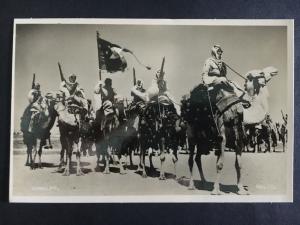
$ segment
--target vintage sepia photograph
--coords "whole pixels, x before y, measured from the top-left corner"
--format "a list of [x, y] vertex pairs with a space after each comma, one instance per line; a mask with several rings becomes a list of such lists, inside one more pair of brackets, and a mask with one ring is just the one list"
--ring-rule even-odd
[[11, 113], [10, 182], [10, 202], [289, 202], [293, 202], [294, 102], [294, 20], [197, 20], [125, 19], [15, 19], [14, 24]]

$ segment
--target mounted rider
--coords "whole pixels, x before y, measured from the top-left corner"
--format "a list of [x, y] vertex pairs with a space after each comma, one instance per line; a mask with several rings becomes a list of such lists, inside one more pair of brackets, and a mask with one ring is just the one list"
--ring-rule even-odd
[[[141, 80], [137, 80], [136, 84], [134, 85], [133, 89], [138, 91], [142, 93], [145, 93], [146, 92], [146, 88], [145, 90], [143, 86], [143, 81]], [[131, 92], [132, 97], [133, 95], [133, 102], [134, 104], [140, 101], [144, 101], [143, 98], [142, 99], [139, 95], [135, 94], [132, 90]]]
[[63, 94], [63, 95], [71, 114], [76, 114], [77, 111], [82, 109], [85, 114], [88, 110], [88, 105], [87, 101], [85, 97], [84, 90], [80, 88], [79, 84], [76, 80], [77, 78], [75, 74], [71, 74], [68, 79], [68, 81], [64, 79], [62, 81], [60, 85], [60, 90]]
[[[243, 109], [240, 98], [237, 96], [237, 92], [241, 92], [240, 91], [237, 86], [231, 81], [227, 80], [227, 73], [226, 64], [222, 60], [222, 56], [223, 52], [222, 48], [218, 45], [214, 45], [211, 50], [211, 57], [206, 60], [203, 68], [202, 77], [203, 83], [208, 87], [209, 93], [211, 96], [211, 100], [214, 101], [218, 109], [219, 116], [218, 118], [218, 123], [232, 123], [236, 124], [238, 120], [242, 119], [243, 113]], [[234, 105], [234, 109], [230, 108]], [[220, 122], [219, 120], [224, 120]]]
[[108, 78], [106, 78], [104, 82], [104, 86], [102, 81], [99, 81], [95, 88], [94, 92], [97, 96], [101, 97], [101, 106], [99, 103], [96, 107], [95, 106], [96, 110], [101, 109], [104, 111], [104, 115], [106, 116], [114, 113], [114, 108], [113, 106], [115, 102], [115, 97], [117, 94], [112, 86], [112, 79]]
[[38, 100], [41, 96], [40, 84], [38, 83], [35, 84], [34, 85], [33, 83], [32, 88], [29, 92], [27, 96], [28, 96], [28, 100], [30, 104], [32, 104]]
[[[165, 104], [174, 104], [175, 101], [173, 96], [170, 93], [167, 88], [167, 83], [165, 79], [164, 78], [165, 72], [160, 70], [158, 70], [155, 75], [154, 79], [152, 81], [150, 87], [145, 91], [142, 87], [142, 89], [137, 85], [135, 85], [131, 90], [131, 94], [136, 97], [135, 98], [143, 101], [146, 103], [159, 100], [160, 103]], [[179, 110], [177, 109], [175, 105], [174, 105], [176, 109], [177, 114]]]
[[[43, 111], [47, 107], [46, 102], [46, 100], [42, 97], [39, 83], [34, 83], [32, 84], [32, 88], [29, 92], [27, 96], [29, 103], [28, 107], [25, 110], [24, 115], [26, 112], [30, 114], [30, 121], [28, 125], [28, 131], [31, 132], [32, 132], [33, 125], [35, 116], [38, 115], [39, 112]], [[21, 127], [25, 126], [24, 125], [22, 120]]]
[[67, 98], [75, 94], [75, 92], [80, 90], [79, 84], [76, 80], [77, 78], [75, 74], [71, 74], [68, 79], [68, 81], [64, 79], [61, 83], [60, 86], [60, 92], [61, 90], [64, 94], [66, 98]]

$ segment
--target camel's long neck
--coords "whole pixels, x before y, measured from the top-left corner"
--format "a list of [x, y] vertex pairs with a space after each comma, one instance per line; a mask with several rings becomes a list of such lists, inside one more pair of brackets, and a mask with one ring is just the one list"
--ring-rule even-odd
[[257, 97], [260, 101], [261, 104], [265, 111], [268, 112], [269, 110], [268, 98], [269, 96], [268, 88], [265, 86], [266, 87], [261, 87], [260, 92], [258, 93]]

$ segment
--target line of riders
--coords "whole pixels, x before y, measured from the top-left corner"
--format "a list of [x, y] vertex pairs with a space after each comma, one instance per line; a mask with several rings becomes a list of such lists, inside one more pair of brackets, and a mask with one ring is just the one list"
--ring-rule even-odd
[[[168, 90], [163, 68], [156, 73], [150, 87], [146, 90], [143, 86], [142, 80], [137, 80], [136, 84], [131, 88], [132, 102], [128, 103], [116, 93], [112, 86], [112, 80], [108, 78], [97, 83], [94, 92], [94, 108], [91, 101], [86, 99], [84, 91], [79, 85], [75, 75], [71, 75], [68, 80], [63, 80], [60, 86], [60, 91], [54, 96], [48, 93], [44, 98], [41, 93], [39, 84], [35, 84], [28, 96], [30, 103], [26, 109], [21, 120], [21, 129], [27, 149], [27, 165], [35, 169], [35, 157], [39, 157], [38, 167], [42, 167], [41, 158], [43, 146], [51, 146], [50, 131], [57, 117], [62, 150], [59, 168], [65, 176], [70, 174], [72, 152], [76, 153], [77, 165], [76, 175], [83, 175], [80, 164], [80, 152], [91, 151], [93, 143], [96, 147], [97, 163], [96, 168], [100, 169], [100, 164], [104, 164], [104, 173], [109, 173], [109, 166], [114, 154], [118, 156], [118, 163], [121, 175], [126, 173], [126, 166], [127, 156], [131, 159], [132, 151], [137, 151], [141, 154], [139, 168], [143, 178], [155, 171], [152, 161], [153, 153], [150, 149], [158, 149], [161, 164], [159, 179], [166, 180], [165, 171], [166, 152], [171, 152], [175, 176], [176, 176], [177, 151], [179, 146], [183, 146], [187, 139], [189, 154], [188, 162], [190, 171], [189, 189], [194, 189], [193, 166], [195, 161], [200, 173], [201, 181], [206, 182], [201, 162], [201, 156], [206, 155], [213, 151], [217, 157], [216, 164], [216, 177], [212, 194], [221, 194], [220, 188], [221, 172], [223, 167], [225, 147], [234, 149], [236, 157], [235, 164], [237, 175], [237, 194], [248, 194], [248, 189], [242, 185], [242, 171], [241, 154], [247, 144], [246, 134], [254, 136], [255, 127], [264, 121], [268, 111], [266, 83], [279, 72], [273, 67], [268, 67], [262, 70], [252, 70], [246, 74], [245, 85], [243, 89], [227, 78], [227, 66], [222, 59], [223, 51], [219, 45], [214, 45], [211, 50], [211, 57], [206, 60], [203, 68], [202, 77], [203, 82], [192, 89], [189, 94], [182, 97], [181, 104], [177, 104]], [[148, 151], [150, 167], [146, 173], [145, 158]]]

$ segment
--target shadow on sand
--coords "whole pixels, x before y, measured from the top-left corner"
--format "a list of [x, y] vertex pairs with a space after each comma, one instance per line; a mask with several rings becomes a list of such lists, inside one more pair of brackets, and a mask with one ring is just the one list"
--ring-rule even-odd
[[[160, 175], [160, 171], [159, 171], [155, 168], [151, 168], [147, 166], [145, 168], [147, 176], [149, 177], [156, 178], [157, 176], [157, 179]], [[166, 179], [174, 179], [175, 177], [175, 175], [170, 173], [165, 172], [165, 175]], [[139, 170], [135, 171], [135, 173], [141, 176], [142, 176], [142, 170]]]
[[[200, 190], [209, 191], [210, 193], [213, 189], [214, 183], [209, 181], [194, 180], [195, 189]], [[233, 193], [237, 194], [238, 190], [237, 185], [228, 185], [220, 184], [220, 190], [226, 194]], [[189, 186], [189, 178], [185, 177], [180, 177], [178, 180], [178, 182], [179, 184], [184, 186], [188, 188]], [[247, 186], [245, 186], [243, 187], [247, 188]]]

